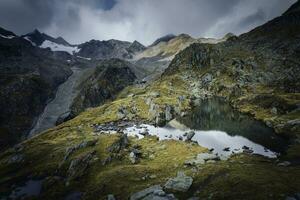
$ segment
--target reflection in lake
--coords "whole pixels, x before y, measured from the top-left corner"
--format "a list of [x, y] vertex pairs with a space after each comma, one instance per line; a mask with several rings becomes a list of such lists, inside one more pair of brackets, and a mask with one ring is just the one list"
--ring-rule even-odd
[[145, 124], [139, 127], [135, 126], [127, 128], [125, 132], [130, 136], [136, 136], [143, 139], [145, 130], [151, 135], [158, 136], [160, 140], [172, 139], [179, 140], [186, 140], [186, 133], [193, 130], [195, 134], [192, 139], [202, 146], [210, 149], [214, 149], [214, 153], [221, 155], [227, 156], [233, 153], [239, 153], [245, 151], [252, 152], [252, 153], [274, 158], [280, 153], [284, 151], [288, 144], [288, 141], [276, 135], [273, 130], [262, 123], [236, 111], [226, 102], [219, 98], [213, 98], [215, 99], [202, 100], [199, 105], [189, 114], [181, 118], [179, 118], [168, 123], [168, 125], [162, 128]]

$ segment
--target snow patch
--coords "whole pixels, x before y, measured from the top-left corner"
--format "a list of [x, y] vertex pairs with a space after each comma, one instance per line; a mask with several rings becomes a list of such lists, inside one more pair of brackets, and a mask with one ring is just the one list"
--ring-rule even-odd
[[55, 43], [48, 40], [45, 40], [40, 47], [43, 48], [49, 48], [53, 51], [63, 51], [67, 52], [72, 55], [75, 53], [79, 52], [81, 50], [77, 47], [75, 47], [67, 46]]
[[89, 60], [90, 62], [91, 58], [90, 58], [79, 56], [76, 57], [87, 60]]
[[36, 46], [36, 45], [33, 41], [29, 40], [31, 39], [27, 36], [23, 38], [28, 41], [33, 45], [31, 46]]
[[0, 33], [0, 37], [7, 39], [12, 39], [16, 36], [11, 35], [5, 36], [1, 34]]

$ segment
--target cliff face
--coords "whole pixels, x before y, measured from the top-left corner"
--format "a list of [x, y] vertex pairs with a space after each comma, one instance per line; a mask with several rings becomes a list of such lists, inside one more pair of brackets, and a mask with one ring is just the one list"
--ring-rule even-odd
[[123, 89], [129, 85], [133, 84], [136, 78], [135, 73], [131, 70], [133, 65], [128, 62], [118, 59], [112, 59], [105, 61], [101, 62], [94, 70], [91, 74], [79, 87], [79, 94], [75, 99], [73, 104], [71, 108], [71, 115], [75, 115], [84, 110], [85, 108], [98, 106], [104, 103], [108, 100], [112, 99]]
[[1, 111], [0, 116], [0, 146], [3, 147], [16, 142], [28, 132], [36, 118], [42, 111], [47, 101], [48, 101], [54, 96], [56, 88], [71, 75], [71, 71], [66, 61], [62, 60], [59, 56], [48, 50], [44, 50], [33, 46], [30, 42], [8, 31], [1, 29], [1, 34], [6, 37], [0, 37], [0, 107]]

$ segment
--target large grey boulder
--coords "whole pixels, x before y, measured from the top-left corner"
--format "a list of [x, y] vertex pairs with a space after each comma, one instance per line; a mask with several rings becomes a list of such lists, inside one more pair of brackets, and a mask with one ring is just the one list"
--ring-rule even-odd
[[186, 133], [186, 141], [191, 141], [195, 134], [195, 132], [194, 131], [190, 131]]
[[204, 164], [208, 161], [212, 161], [210, 160], [216, 161], [221, 159], [220, 157], [214, 154], [210, 153], [200, 153], [202, 154], [198, 154], [196, 158], [191, 160], [186, 161], [185, 164], [188, 165], [197, 165]]
[[182, 172], [178, 172], [177, 177], [169, 179], [164, 186], [165, 189], [173, 191], [183, 192], [187, 192], [191, 186], [193, 181], [192, 177], [187, 176]]
[[168, 194], [162, 190], [164, 189], [159, 185], [155, 185], [153, 186], [152, 186], [143, 190], [133, 194], [130, 198], [130, 200], [176, 200], [175, 196], [172, 194]]

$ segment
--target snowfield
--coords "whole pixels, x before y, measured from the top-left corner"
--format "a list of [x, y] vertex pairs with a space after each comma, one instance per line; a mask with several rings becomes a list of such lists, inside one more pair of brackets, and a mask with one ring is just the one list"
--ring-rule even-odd
[[48, 40], [46, 40], [41, 44], [40, 48], [49, 48], [53, 51], [63, 51], [67, 52], [72, 55], [75, 53], [79, 52], [80, 49], [77, 47], [75, 47], [67, 46], [55, 43]]
[[0, 37], [7, 39], [11, 39], [15, 37], [16, 36], [11, 35], [5, 36], [0, 34]]
[[23, 38], [25, 39], [31, 43], [33, 45], [31, 46], [36, 46], [36, 44], [30, 40], [31, 39], [27, 36]]

